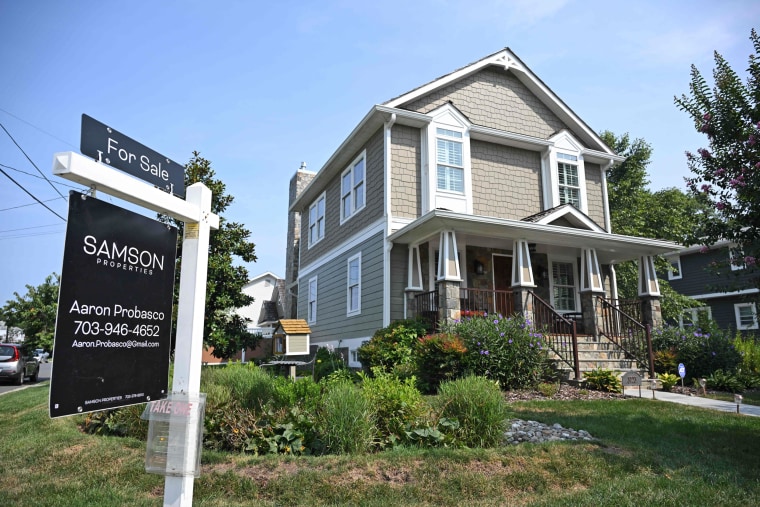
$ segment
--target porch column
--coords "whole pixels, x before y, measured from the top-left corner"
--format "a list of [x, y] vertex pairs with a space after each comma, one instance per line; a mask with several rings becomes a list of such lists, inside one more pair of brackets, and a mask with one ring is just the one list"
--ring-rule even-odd
[[531, 296], [531, 290], [536, 287], [534, 282], [533, 273], [528, 242], [525, 240], [515, 240], [513, 244], [512, 285], [514, 308], [515, 312], [520, 313], [527, 319], [533, 321], [533, 300]]
[[662, 317], [659, 286], [655, 269], [653, 255], [640, 256], [638, 265], [639, 271], [638, 294], [642, 302], [642, 312], [643, 324], [648, 324], [653, 328], [662, 326]]
[[456, 236], [454, 230], [444, 230], [440, 234], [438, 263], [437, 268], [437, 275], [439, 298], [439, 321], [445, 321], [460, 319], [460, 297], [461, 275], [457, 247]]
[[419, 244], [415, 244], [408, 247], [407, 284], [405, 290], [405, 319], [419, 315], [419, 308], [417, 308], [416, 295], [423, 291], [423, 286]]
[[583, 248], [581, 254], [581, 279], [580, 298], [582, 318], [583, 333], [598, 336], [598, 327], [597, 323], [603, 319], [601, 305], [596, 305], [596, 296], [604, 294], [603, 280], [596, 250], [592, 248]]

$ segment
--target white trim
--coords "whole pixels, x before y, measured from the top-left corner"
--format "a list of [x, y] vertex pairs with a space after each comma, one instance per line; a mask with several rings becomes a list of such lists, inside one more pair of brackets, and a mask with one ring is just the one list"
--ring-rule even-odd
[[704, 307], [699, 307], [684, 309], [681, 315], [679, 315], [679, 327], [682, 328], [684, 327], [684, 315], [689, 313], [691, 320], [690, 324], [697, 324], [700, 311], [701, 312], [706, 312], [708, 321], [712, 321], [712, 312], [710, 306], [702, 306]]
[[[340, 177], [340, 196], [339, 200], [340, 214], [340, 226], [355, 216], [361, 211], [366, 208], [367, 198], [367, 192], [368, 166], [366, 152], [366, 148], [349, 164], [347, 168], [342, 171]], [[363, 201], [359, 207], [355, 207], [355, 192], [358, 185], [354, 179], [354, 170], [363, 160], [364, 172], [361, 182], [363, 189]], [[346, 194], [344, 194], [343, 183], [343, 179], [349, 172], [351, 175], [351, 190]], [[343, 202], [345, 197], [348, 197], [350, 204], [351, 212], [344, 216], [344, 204]]]
[[[580, 287], [579, 282], [577, 264], [577, 258], [559, 255], [561, 256], [547, 256], [548, 264], [548, 271], [550, 304], [558, 313], [575, 313], [581, 311], [581, 306], [579, 288]], [[560, 310], [558, 309], [555, 301], [553, 267], [554, 263], [570, 264], [572, 268], [574, 287], [573, 291], [575, 303], [575, 308], [574, 312], [570, 312], [566, 310]]]
[[531, 262], [528, 242], [524, 240], [513, 240], [513, 255], [511, 281], [511, 287], [536, 287], [533, 275], [533, 271]]
[[[362, 293], [361, 274], [362, 270], [361, 259], [361, 252], [358, 253], [348, 258], [346, 263], [347, 269], [346, 289], [347, 291], [347, 302], [346, 315], [347, 317], [361, 314], [361, 299]], [[351, 291], [352, 287], [351, 282], [351, 264], [356, 261], [358, 261], [358, 270], [356, 287], [358, 291], [358, 300], [356, 308], [352, 308]]]
[[[736, 321], [736, 330], [754, 330], [759, 328], [758, 323], [758, 318], [757, 313], [756, 306], [754, 302], [749, 302], [745, 303], [734, 303], [734, 309]], [[741, 317], [740, 312], [741, 308], [750, 308], [752, 312], [753, 324], [746, 326], [741, 326]]]
[[602, 193], [604, 217], [604, 228], [606, 232], [610, 233], [612, 232], [608, 193], [606, 172], [610, 170], [613, 165], [613, 161], [611, 159], [605, 167], [600, 164]]
[[[586, 179], [584, 159], [582, 154], [583, 146], [568, 130], [563, 130], [548, 139], [553, 143], [546, 151], [542, 159], [542, 180], [544, 191], [544, 209], [550, 209], [566, 203], [560, 203], [559, 180], [559, 163], [575, 166], [577, 171], [579, 200], [578, 207], [583, 213], [588, 213], [588, 207]], [[575, 161], [558, 160], [558, 152], [575, 157]]]
[[[383, 240], [383, 326], [386, 327], [390, 324], [391, 282], [391, 252], [393, 247], [393, 243], [387, 239], [392, 232], [391, 228], [393, 223], [392, 202], [392, 128], [396, 121], [397, 117], [397, 113], [392, 113], [390, 119], [383, 125], [384, 133], [383, 140], [384, 146], [383, 167], [384, 173], [383, 184], [385, 200], [384, 205], [385, 230]], [[404, 312], [406, 315], [406, 298], [404, 301]]]
[[581, 276], [580, 291], [585, 292], [589, 291], [594, 292], [604, 292], [603, 277], [595, 248], [583, 248], [581, 252]]
[[[729, 263], [731, 271], [737, 271], [745, 269], [746, 265], [744, 261], [744, 257], [743, 253], [736, 243], [731, 243], [729, 246]], [[734, 256], [735, 251], [740, 255]]]
[[[432, 122], [427, 128], [424, 136], [427, 149], [422, 151], [423, 174], [427, 176], [423, 181], [423, 214], [432, 208], [444, 208], [459, 212], [472, 214], [473, 209], [471, 159], [470, 146], [470, 136], [469, 131], [471, 124], [455, 107], [447, 103], [428, 114], [432, 117]], [[437, 183], [438, 175], [437, 147], [439, 138], [450, 140], [461, 144], [463, 188], [463, 192], [439, 189]], [[438, 129], [444, 129], [461, 134], [461, 138], [449, 138], [437, 132]]]
[[[668, 268], [667, 276], [668, 280], [678, 280], [683, 278], [683, 273], [680, 255], [676, 255], [667, 259], [671, 267]], [[674, 264], [678, 272], [676, 272], [672, 267]]]
[[638, 266], [638, 296], [660, 296], [659, 282], [654, 264], [654, 257], [651, 255], [644, 255], [639, 257]]
[[[307, 306], [306, 311], [307, 323], [311, 324], [315, 324], [317, 322], [318, 296], [318, 276], [314, 276], [308, 280], [307, 285]], [[311, 310], [311, 304], [312, 300], [311, 287], [312, 283], [314, 283], [314, 310], [312, 314]]]
[[377, 221], [350, 238], [339, 246], [329, 251], [307, 266], [302, 267], [299, 271], [299, 279], [302, 279], [315, 270], [329, 262], [334, 260], [360, 244], [374, 236], [378, 233], [384, 232], [385, 228], [385, 222], [382, 218]]
[[[307, 240], [308, 248], [310, 248], [324, 239], [326, 232], [326, 193], [324, 190], [321, 195], [317, 197], [309, 207], [308, 214], [308, 225]], [[322, 235], [317, 237], [316, 241], [312, 242], [312, 237], [311, 230], [312, 226], [311, 217], [311, 211], [316, 207], [318, 211], [319, 202], [323, 200], [322, 227]], [[319, 217], [317, 217], [317, 224], [319, 221]], [[316, 231], [319, 231], [318, 226]]]
[[458, 250], [459, 246], [457, 242], [455, 230], [445, 230], [440, 232], [439, 245], [439, 254], [436, 281], [462, 281], [460, 267]]
[[408, 274], [407, 279], [407, 284], [406, 291], [414, 290], [423, 291], [423, 280], [421, 268], [421, 261], [419, 244], [408, 245], [408, 259], [407, 270]]
[[691, 296], [687, 296], [693, 299], [699, 300], [708, 299], [721, 298], [726, 297], [739, 296], [753, 294], [757, 294], [760, 290], [760, 289], [756, 288], [751, 288], [737, 291], [720, 293], [710, 293]]
[[572, 205], [564, 206], [564, 205], [533, 223], [545, 225], [549, 225], [556, 220], [563, 217], [567, 219], [569, 214], [573, 219], [568, 219], [571, 223], [575, 222], [575, 225], [579, 225], [596, 232], [605, 233], [607, 232], [587, 216]]

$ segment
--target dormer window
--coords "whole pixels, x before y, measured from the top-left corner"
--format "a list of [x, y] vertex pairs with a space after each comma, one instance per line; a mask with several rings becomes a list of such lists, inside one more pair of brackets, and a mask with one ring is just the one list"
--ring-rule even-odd
[[574, 155], [558, 152], [557, 156], [559, 200], [559, 204], [571, 204], [580, 210], [580, 188], [578, 172], [578, 157]]
[[464, 192], [464, 172], [462, 142], [462, 132], [452, 130], [443, 128], [436, 128], [437, 173], [437, 189], [441, 190], [462, 193]]

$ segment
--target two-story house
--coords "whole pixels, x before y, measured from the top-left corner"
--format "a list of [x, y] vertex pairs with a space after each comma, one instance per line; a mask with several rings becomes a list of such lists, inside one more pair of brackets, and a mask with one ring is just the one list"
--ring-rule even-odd
[[285, 314], [308, 320], [313, 344], [330, 344], [347, 349], [351, 365], [357, 366], [356, 349], [377, 330], [395, 320], [417, 316], [428, 317], [432, 322], [475, 314], [521, 312], [543, 324], [574, 322], [583, 333], [597, 335], [605, 304], [613, 306], [616, 294], [614, 263], [634, 259], [640, 260], [640, 294], [644, 304], [634, 313], [646, 323], [659, 324], [659, 290], [652, 257], [678, 248], [674, 243], [612, 234], [606, 190], [606, 171], [624, 159], [611, 151], [596, 133], [509, 49], [504, 49], [372, 108], [316, 174], [300, 169], [291, 180], [287, 286], [292, 296]]
[[680, 319], [679, 325], [694, 324], [701, 318], [712, 320], [722, 329], [740, 331], [747, 335], [760, 335], [757, 312], [757, 303], [760, 299], [760, 291], [753, 283], [756, 274], [747, 268], [743, 259], [727, 240], [707, 247], [697, 245], [665, 255], [672, 265], [666, 276], [673, 289], [700, 302], [700, 306], [688, 309]]

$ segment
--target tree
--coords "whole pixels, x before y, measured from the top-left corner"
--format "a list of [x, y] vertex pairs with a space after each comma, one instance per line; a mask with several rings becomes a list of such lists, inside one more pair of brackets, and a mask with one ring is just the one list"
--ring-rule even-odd
[[691, 116], [697, 130], [707, 136], [708, 148], [699, 148], [696, 154], [686, 152], [688, 167], [694, 176], [686, 179], [690, 193], [710, 203], [716, 213], [699, 224], [692, 239], [693, 243], [707, 246], [722, 241], [729, 241], [733, 246], [732, 257], [739, 256], [751, 274], [754, 286], [760, 287], [757, 264], [760, 257], [760, 37], [752, 28], [750, 37], [755, 53], [749, 56], [748, 76], [745, 84], [720, 54], [715, 51], [714, 87], [710, 88], [696, 66], [691, 67], [690, 94], [674, 98], [676, 105]]
[[[227, 221], [221, 214], [233, 203], [234, 197], [225, 193], [227, 187], [221, 180], [217, 179], [209, 161], [201, 157], [198, 152], [193, 152], [193, 156], [185, 167], [185, 183], [187, 187], [200, 181], [212, 191], [212, 212], [220, 216], [220, 225], [218, 231], [211, 230], [207, 278], [205, 315], [204, 328], [204, 344], [208, 347], [213, 347], [212, 355], [224, 359], [230, 358], [243, 348], [255, 348], [261, 335], [255, 335], [245, 330], [248, 320], [236, 314], [234, 310], [253, 303], [253, 297], [242, 292], [242, 288], [249, 280], [248, 270], [243, 265], [235, 265], [235, 261], [256, 262], [255, 245], [248, 240], [251, 233], [241, 224]], [[178, 259], [176, 273], [175, 302], [178, 296], [182, 249], [183, 223], [165, 216], [159, 216], [163, 222], [173, 224], [179, 228]]]
[[[682, 243], [690, 236], [696, 223], [706, 211], [703, 203], [673, 187], [652, 193], [647, 187], [649, 183], [647, 169], [652, 153], [651, 146], [643, 139], [631, 140], [628, 133], [618, 136], [608, 130], [599, 134], [603, 141], [615, 152], [626, 157], [625, 161], [611, 169], [608, 174], [608, 194], [612, 231], [618, 234], [661, 239]], [[667, 321], [677, 321], [684, 309], [697, 306], [697, 302], [675, 291], [666, 280], [660, 280], [663, 318]], [[638, 268], [635, 262], [631, 261], [616, 265], [616, 276], [619, 294], [622, 299], [634, 299], [638, 297]], [[668, 269], [668, 263], [661, 258], [656, 261], [661, 273]]]
[[42, 348], [48, 351], [52, 350], [56, 322], [60, 276], [54, 273], [46, 277], [45, 281], [39, 286], [26, 285], [27, 293], [22, 297], [18, 292], [14, 292], [14, 299], [7, 301], [5, 306], [0, 309], [0, 320], [4, 320], [8, 328], [17, 327], [23, 330], [25, 337], [25, 341], [29, 346], [30, 350], [37, 348]]

